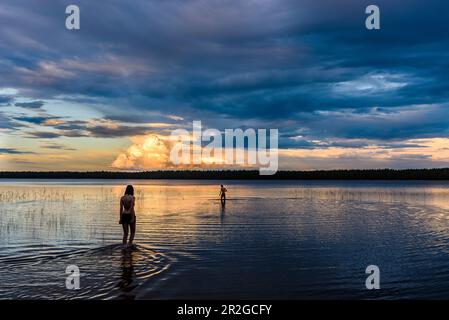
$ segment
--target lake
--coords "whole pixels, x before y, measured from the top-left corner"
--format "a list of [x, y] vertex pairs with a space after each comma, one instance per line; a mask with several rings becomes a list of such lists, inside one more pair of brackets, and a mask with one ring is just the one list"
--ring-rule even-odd
[[[413, 181], [225, 181], [229, 199], [223, 208], [218, 198], [220, 181], [138, 180], [0, 180], [0, 299], [273, 299], [449, 299], [449, 182]], [[127, 184], [133, 184], [136, 190], [137, 229], [135, 251], [121, 251], [122, 230], [119, 224], [119, 200]], [[365, 268], [374, 264], [380, 268], [380, 290], [367, 290]], [[79, 290], [66, 290], [66, 268], [75, 264], [81, 272]]]

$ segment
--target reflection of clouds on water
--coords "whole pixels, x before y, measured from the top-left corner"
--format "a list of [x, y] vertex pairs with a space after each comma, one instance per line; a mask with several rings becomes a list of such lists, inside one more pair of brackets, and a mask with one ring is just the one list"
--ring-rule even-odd
[[[231, 182], [233, 193], [224, 207], [217, 198], [217, 182], [183, 181], [144, 181], [136, 183], [137, 250], [123, 252], [120, 245], [122, 233], [118, 220], [118, 202], [128, 181], [114, 182], [107, 185], [72, 185], [68, 182], [39, 185], [0, 185], [0, 297], [37, 298], [104, 298], [109, 299], [210, 297], [257, 298], [279, 298], [318, 297], [337, 298], [346, 297], [367, 298], [366, 293], [357, 290], [364, 287], [354, 275], [371, 263], [379, 264], [385, 276], [380, 296], [400, 292], [403, 297], [441, 297], [449, 291], [449, 264], [447, 244], [449, 240], [449, 184], [426, 182]], [[69, 292], [65, 289], [65, 269], [70, 263], [79, 266], [81, 274], [81, 291]], [[323, 283], [328, 284], [323, 294]]]

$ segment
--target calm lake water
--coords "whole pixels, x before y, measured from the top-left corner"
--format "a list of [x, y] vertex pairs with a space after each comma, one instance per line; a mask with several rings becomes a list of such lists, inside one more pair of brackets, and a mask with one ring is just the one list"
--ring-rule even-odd
[[[228, 201], [223, 209], [218, 198], [220, 181], [29, 180], [0, 180], [0, 299], [64, 299], [68, 298], [119, 299], [225, 298], [246, 299], [368, 299], [449, 298], [449, 182], [362, 182], [316, 181], [275, 182], [227, 181]], [[121, 227], [118, 223], [119, 199], [128, 183], [134, 184], [136, 191], [137, 234], [135, 251], [124, 253], [121, 249]], [[74, 291], [65, 289], [65, 270], [68, 265], [78, 265], [81, 273], [81, 290]], [[365, 284], [367, 265], [377, 265], [380, 269], [381, 290], [366, 290]]]

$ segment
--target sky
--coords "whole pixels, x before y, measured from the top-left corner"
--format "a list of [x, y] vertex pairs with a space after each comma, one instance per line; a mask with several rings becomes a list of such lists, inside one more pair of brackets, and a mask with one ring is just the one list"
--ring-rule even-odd
[[[103, 1], [81, 0], [2, 0], [0, 4], [0, 170], [150, 170], [174, 168], [168, 158], [170, 143], [167, 138], [173, 130], [192, 127], [192, 121], [200, 120], [205, 128], [264, 128], [279, 129], [279, 165], [281, 170], [298, 170], [368, 168], [416, 168], [449, 167], [449, 2], [440, 0], [374, 1], [352, 0], [163, 0]], [[365, 7], [375, 3], [381, 11], [381, 30], [365, 29]], [[65, 8], [71, 4], [79, 5], [81, 12], [81, 30], [67, 30]]]

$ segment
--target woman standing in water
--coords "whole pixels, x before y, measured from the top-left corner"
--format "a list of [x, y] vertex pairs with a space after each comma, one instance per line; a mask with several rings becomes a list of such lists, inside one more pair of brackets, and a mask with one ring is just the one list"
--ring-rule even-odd
[[[134, 208], [135, 204], [134, 189], [132, 185], [128, 185], [126, 188], [125, 194], [121, 197], [120, 202], [120, 218], [119, 223], [122, 224], [123, 230], [123, 247], [128, 248], [132, 247], [133, 242], [135, 234], [136, 226], [136, 220]], [[128, 244], [127, 242], [129, 230], [131, 231]]]

